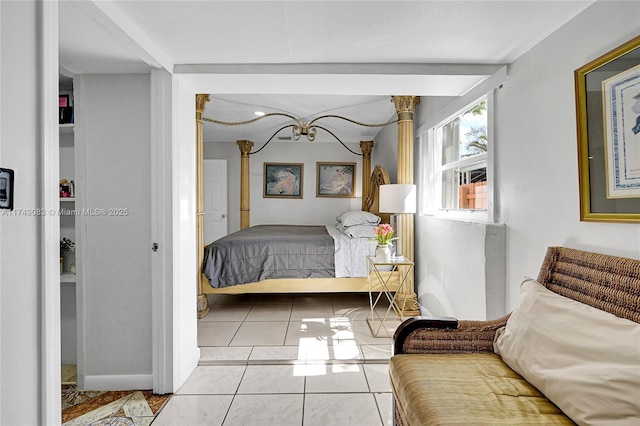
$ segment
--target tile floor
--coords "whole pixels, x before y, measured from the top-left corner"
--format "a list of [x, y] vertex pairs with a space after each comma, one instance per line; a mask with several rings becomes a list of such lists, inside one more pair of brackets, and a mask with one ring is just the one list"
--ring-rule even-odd
[[[365, 318], [369, 312], [368, 294], [333, 294], [329, 295], [245, 295], [216, 297], [211, 312], [198, 322], [198, 343], [201, 349], [200, 364], [177, 393], [173, 395], [154, 421], [152, 426], [171, 425], [237, 425], [372, 426], [392, 424], [392, 399], [388, 376], [388, 361], [391, 351], [391, 337], [373, 338]], [[396, 320], [384, 327], [391, 333], [400, 322]], [[386, 306], [380, 306], [377, 312], [383, 316]]]

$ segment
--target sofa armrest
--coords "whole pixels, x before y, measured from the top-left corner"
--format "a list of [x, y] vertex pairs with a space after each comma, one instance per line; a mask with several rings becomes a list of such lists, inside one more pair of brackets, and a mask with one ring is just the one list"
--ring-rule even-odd
[[498, 328], [505, 326], [509, 315], [498, 319], [489, 321], [471, 321], [459, 320], [449, 317], [440, 318], [424, 317], [414, 317], [403, 322], [396, 330], [394, 335], [393, 354], [424, 353], [458, 353], [481, 352], [492, 352], [495, 333]]

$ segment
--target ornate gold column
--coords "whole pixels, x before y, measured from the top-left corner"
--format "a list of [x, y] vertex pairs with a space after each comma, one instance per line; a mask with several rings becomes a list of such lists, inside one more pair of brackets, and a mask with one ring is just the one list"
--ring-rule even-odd
[[254, 144], [254, 143], [248, 140], [238, 140], [237, 144], [241, 152], [241, 186], [240, 209], [240, 229], [247, 229], [250, 225], [250, 158], [249, 154]]
[[210, 94], [196, 94], [196, 194], [197, 198], [196, 202], [197, 236], [197, 286], [197, 310], [198, 318], [202, 318], [209, 312], [210, 308], [206, 294], [203, 293], [204, 278], [202, 273], [202, 269], [204, 257], [204, 170], [203, 126], [202, 115], [210, 98]]
[[[398, 152], [397, 175], [397, 184], [414, 184], [413, 156], [414, 138], [414, 125], [413, 118], [416, 107], [420, 101], [420, 97], [414, 96], [393, 96], [392, 98], [398, 117]], [[410, 214], [400, 214], [399, 219], [401, 226], [401, 254], [417, 263], [414, 257], [414, 216]], [[414, 272], [407, 277], [409, 281], [406, 292], [398, 294], [398, 305], [403, 307], [403, 316], [415, 316], [420, 315], [419, 307], [414, 288]]]
[[368, 210], [367, 201], [367, 197], [370, 191], [371, 179], [370, 180], [371, 172], [371, 155], [374, 144], [374, 141], [360, 141], [360, 147], [363, 154], [362, 165], [362, 210]]

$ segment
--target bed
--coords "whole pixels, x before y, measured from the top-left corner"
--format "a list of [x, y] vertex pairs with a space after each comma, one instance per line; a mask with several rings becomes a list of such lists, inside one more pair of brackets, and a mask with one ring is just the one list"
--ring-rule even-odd
[[[341, 277], [271, 278], [218, 288], [211, 286], [207, 277], [203, 272], [205, 259], [204, 224], [204, 188], [203, 161], [204, 155], [203, 132], [203, 113], [210, 98], [209, 94], [196, 94], [196, 111], [197, 221], [197, 242], [196, 247], [198, 259], [197, 264], [197, 303], [198, 317], [202, 318], [209, 310], [207, 294], [278, 293], [324, 293], [347, 292], [369, 292], [367, 276]], [[398, 138], [397, 145], [397, 183], [413, 183], [413, 116], [420, 99], [416, 96], [391, 96], [397, 115]], [[380, 185], [392, 183], [385, 169], [377, 165], [371, 172], [371, 156], [374, 145], [373, 141], [363, 141], [359, 143], [362, 151], [362, 210], [380, 216], [382, 222], [389, 222], [389, 215], [378, 212], [378, 189]], [[241, 153], [240, 164], [241, 168], [240, 229], [250, 228], [250, 201], [249, 178], [250, 158], [253, 142], [246, 140], [238, 140], [237, 144]], [[412, 260], [414, 252], [413, 229], [413, 215], [404, 215], [400, 242], [403, 255]], [[413, 290], [413, 275], [409, 277], [410, 284], [402, 295], [405, 316], [419, 315], [417, 297]], [[390, 287], [397, 286], [397, 281], [392, 278], [389, 283]]]
[[[344, 212], [336, 216], [336, 224], [324, 225], [259, 225], [240, 230], [207, 245], [204, 249], [202, 273], [204, 284], [201, 289], [203, 293], [218, 294], [268, 293], [314, 293], [365, 292], [369, 291], [366, 263], [366, 257], [374, 254], [376, 243], [372, 240], [374, 227], [382, 221], [388, 221], [388, 216], [377, 211], [379, 186], [390, 182], [386, 169], [377, 165], [370, 177], [369, 194], [365, 199], [366, 210]], [[398, 283], [392, 278], [390, 283], [392, 287]]]

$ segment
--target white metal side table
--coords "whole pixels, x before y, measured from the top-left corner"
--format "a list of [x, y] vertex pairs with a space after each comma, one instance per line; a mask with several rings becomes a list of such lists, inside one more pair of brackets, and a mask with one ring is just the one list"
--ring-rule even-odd
[[[414, 262], [403, 257], [395, 258], [388, 262], [379, 260], [374, 257], [367, 257], [368, 287], [370, 306], [370, 312], [367, 317], [367, 321], [373, 337], [392, 337], [390, 331], [384, 327], [386, 322], [391, 319], [397, 319], [404, 320], [403, 311], [404, 306], [399, 306], [397, 302], [397, 295], [403, 291], [408, 283], [407, 279], [414, 266]], [[383, 315], [381, 316], [376, 307], [383, 298], [383, 295], [389, 303], [389, 305]], [[389, 318], [392, 310], [396, 314]], [[381, 335], [381, 331], [384, 331], [384, 335]]]

